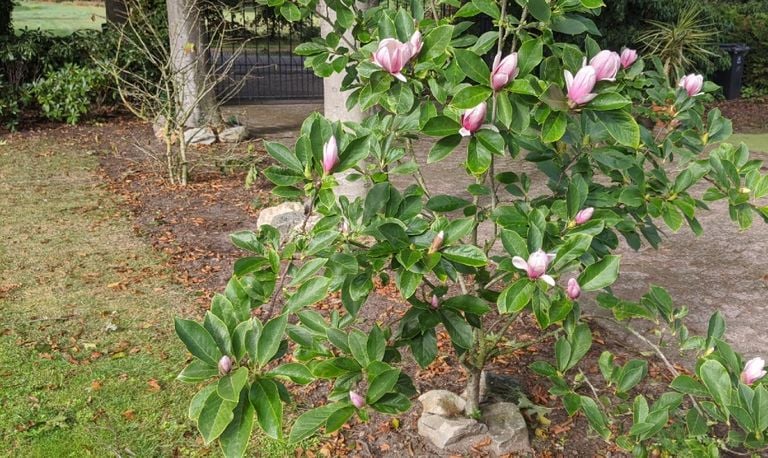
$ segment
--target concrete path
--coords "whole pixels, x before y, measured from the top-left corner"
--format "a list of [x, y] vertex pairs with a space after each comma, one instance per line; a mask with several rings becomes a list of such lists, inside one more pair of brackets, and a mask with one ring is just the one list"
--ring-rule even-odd
[[[636, 252], [624, 245], [618, 250], [622, 257], [621, 277], [613, 289], [616, 294], [629, 300], [636, 300], [646, 293], [650, 284], [666, 287], [677, 305], [687, 305], [690, 311], [687, 323], [695, 333], [706, 333], [708, 318], [714, 311], [720, 310], [726, 318], [727, 325], [726, 338], [749, 357], [757, 355], [768, 356], [768, 332], [765, 325], [768, 320], [768, 225], [757, 219], [750, 230], [741, 232], [728, 216], [727, 204], [718, 203], [711, 206], [711, 211], [699, 213], [705, 234], [697, 238], [685, 227], [675, 234], [668, 232], [659, 251], [647, 246]], [[294, 105], [265, 105], [229, 108], [241, 114], [241, 120], [254, 127], [256, 132], [269, 138], [290, 144], [304, 118], [313, 111], [322, 109], [320, 104], [298, 104]], [[440, 162], [426, 166], [422, 169], [428, 186], [434, 193], [467, 196], [466, 187], [471, 181], [463, 171], [466, 147], [461, 144], [451, 156]], [[535, 190], [544, 191], [542, 175], [529, 162], [507, 159], [500, 164], [497, 170], [508, 169], [518, 172], [524, 171], [532, 175]], [[420, 141], [417, 147], [420, 163], [425, 164], [426, 153], [431, 145], [428, 141]], [[404, 186], [411, 183], [409, 176], [396, 179], [397, 186]], [[759, 153], [758, 157], [768, 162], [768, 155]], [[707, 188], [700, 187], [698, 196]]]

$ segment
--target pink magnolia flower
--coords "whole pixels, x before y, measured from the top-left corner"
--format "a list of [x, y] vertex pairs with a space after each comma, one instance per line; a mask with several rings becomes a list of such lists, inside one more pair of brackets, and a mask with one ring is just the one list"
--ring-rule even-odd
[[589, 207], [581, 210], [576, 214], [574, 219], [574, 223], [578, 225], [588, 222], [591, 218], [594, 212], [594, 207]]
[[512, 260], [513, 265], [517, 268], [526, 271], [529, 279], [534, 280], [541, 278], [544, 281], [551, 286], [555, 285], [554, 279], [550, 276], [546, 274], [546, 270], [549, 264], [555, 257], [555, 255], [546, 253], [542, 250], [537, 250], [529, 256], [527, 261], [518, 256], [514, 256]]
[[697, 95], [701, 92], [703, 85], [703, 76], [699, 74], [688, 74], [680, 79], [678, 86], [684, 88], [688, 94], [688, 95], [692, 97]]
[[439, 308], [439, 298], [435, 295], [433, 294], [431, 298], [431, 308], [436, 310], [437, 309]]
[[598, 95], [591, 92], [596, 84], [596, 73], [594, 68], [590, 66], [583, 66], [574, 77], [567, 69], [564, 73], [567, 90], [567, 96], [570, 102], [569, 103], [572, 107], [588, 103]]
[[428, 251], [428, 254], [432, 254], [436, 252], [441, 248], [444, 238], [444, 231], [440, 231], [435, 237]]
[[460, 120], [461, 127], [459, 130], [460, 135], [465, 137], [470, 136], [478, 130], [480, 129], [485, 119], [487, 107], [486, 102], [482, 102], [473, 108], [467, 110], [461, 115]]
[[756, 381], [766, 375], [766, 371], [764, 370], [765, 362], [762, 358], [757, 357], [748, 361], [745, 365], [744, 369], [741, 374], [741, 380], [744, 384], [748, 385], [752, 385]]
[[595, 70], [596, 80], [599, 81], [605, 80], [610, 81], [614, 81], [619, 69], [621, 62], [620, 56], [615, 52], [607, 50], [601, 51], [590, 60], [590, 64]]
[[329, 174], [338, 163], [339, 161], [338, 147], [337, 142], [334, 136], [330, 136], [332, 137], [324, 144], [323, 151], [323, 155], [322, 166], [325, 173]]
[[421, 33], [417, 29], [412, 35], [409, 41], [410, 48], [411, 54], [411, 59], [419, 54], [422, 48], [423, 44]]
[[350, 390], [349, 395], [350, 400], [355, 407], [359, 409], [363, 407], [365, 405], [365, 401], [363, 397], [358, 393], [355, 391], [351, 391]]
[[232, 369], [232, 361], [230, 357], [226, 355], [220, 359], [218, 365], [219, 373], [222, 375], [227, 375]]
[[620, 61], [623, 68], [626, 69], [633, 65], [633, 63], [638, 59], [638, 55], [635, 49], [624, 48], [621, 53], [620, 57]]
[[518, 75], [519, 71], [518, 66], [518, 57], [517, 53], [512, 53], [501, 59], [501, 54], [497, 54], [494, 60], [491, 73], [491, 86], [494, 91], [499, 91]]
[[572, 278], [568, 280], [566, 292], [569, 299], [574, 300], [579, 298], [581, 294], [581, 290], [580, 286], [575, 278]]
[[404, 43], [392, 38], [387, 38], [380, 41], [378, 49], [373, 54], [373, 62], [380, 67], [401, 81], [405, 82], [406, 78], [401, 72], [412, 56], [412, 45], [409, 43]]

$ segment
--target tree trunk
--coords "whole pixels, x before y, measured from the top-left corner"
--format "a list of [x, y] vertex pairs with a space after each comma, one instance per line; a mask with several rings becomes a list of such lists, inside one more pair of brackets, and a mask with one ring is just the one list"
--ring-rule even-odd
[[202, 17], [199, 2], [195, 0], [167, 0], [167, 7], [169, 27], [170, 56], [173, 72], [176, 79], [175, 84], [178, 100], [179, 117], [178, 122], [183, 124], [187, 127], [199, 127], [214, 122], [219, 118], [213, 91], [209, 91], [207, 95], [201, 96], [206, 87], [207, 61], [205, 53], [209, 45], [204, 40], [206, 35], [203, 31]]
[[482, 375], [482, 370], [471, 366], [464, 366], [467, 373], [466, 403], [465, 408], [465, 414], [470, 418], [477, 418], [480, 413], [479, 402], [480, 404], [480, 395]]
[[[348, 110], [345, 105], [349, 93], [341, 91], [341, 84], [345, 73], [335, 73], [328, 77], [324, 78], [324, 116], [332, 121], [344, 121], [361, 122], [365, 115], [358, 107]], [[345, 196], [353, 201], [358, 197], [364, 197], [366, 193], [366, 184], [364, 180], [350, 181], [346, 178], [355, 171], [351, 170], [333, 175], [340, 185], [336, 190], [337, 196]], [[335, 20], [335, 12], [327, 6], [324, 0], [320, 0], [317, 7], [322, 14], [328, 16], [331, 20]], [[333, 27], [325, 21], [321, 21], [320, 30], [323, 37], [333, 31]], [[355, 40], [348, 31], [345, 36], [351, 41]]]

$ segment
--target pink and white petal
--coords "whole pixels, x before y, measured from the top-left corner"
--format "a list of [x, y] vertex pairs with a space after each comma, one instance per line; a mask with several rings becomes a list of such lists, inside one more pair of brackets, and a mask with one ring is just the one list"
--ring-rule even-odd
[[540, 277], [540, 279], [541, 279], [546, 283], [551, 286], [555, 286], [555, 280], [549, 275], [545, 274]]
[[528, 268], [528, 264], [526, 260], [519, 256], [515, 256], [512, 258], [512, 262], [515, 267], [522, 270], [526, 270], [526, 272]]
[[598, 94], [594, 93], [590, 93], [578, 98], [580, 99], [576, 102], [580, 104], [585, 104], [589, 102], [595, 98]]
[[468, 137], [472, 135], [470, 131], [463, 127], [458, 130], [459, 134], [463, 137]]
[[566, 88], [569, 89], [573, 83], [574, 78], [572, 73], [570, 71], [566, 70], [564, 72], [564, 76], [566, 84]]
[[393, 74], [394, 77], [403, 82], [407, 82], [407, 81], [406, 77], [399, 72]]

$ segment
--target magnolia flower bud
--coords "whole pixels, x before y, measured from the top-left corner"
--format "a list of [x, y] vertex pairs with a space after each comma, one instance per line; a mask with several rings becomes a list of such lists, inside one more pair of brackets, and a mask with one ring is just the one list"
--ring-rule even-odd
[[350, 400], [355, 407], [359, 409], [361, 408], [365, 405], [365, 401], [363, 397], [355, 391], [350, 391], [349, 394]]
[[764, 370], [765, 362], [762, 358], [757, 357], [748, 361], [745, 365], [744, 369], [741, 374], [741, 381], [747, 385], [751, 385], [759, 379], [766, 375], [766, 371]]
[[692, 97], [697, 95], [701, 92], [703, 85], [703, 76], [699, 74], [690, 74], [681, 78], [677, 86], [684, 88], [688, 94], [688, 95]]
[[230, 357], [226, 355], [220, 359], [218, 365], [219, 373], [222, 375], [227, 375], [232, 369], [232, 361]]
[[459, 130], [460, 135], [465, 137], [470, 136], [478, 130], [480, 129], [485, 119], [487, 107], [486, 102], [482, 102], [473, 108], [465, 110], [465, 112], [461, 115], [460, 120], [461, 127]]
[[380, 41], [378, 49], [373, 54], [373, 62], [380, 67], [401, 81], [405, 82], [406, 78], [401, 72], [412, 56], [413, 46], [411, 43], [404, 43], [392, 38], [387, 38]]
[[603, 80], [614, 81], [619, 69], [621, 62], [620, 56], [615, 52], [607, 50], [602, 50], [590, 60], [590, 64], [595, 70], [596, 80], [599, 81]]
[[438, 251], [442, 245], [444, 238], [444, 231], [440, 231], [435, 237], [428, 251], [428, 254], [432, 254]]
[[423, 44], [422, 37], [421, 33], [417, 29], [412, 35], [409, 41], [410, 48], [411, 54], [411, 59], [419, 54], [422, 48]]
[[436, 310], [437, 309], [439, 308], [439, 298], [435, 295], [433, 294], [431, 298], [431, 308]]
[[574, 300], [580, 298], [581, 290], [580, 286], [575, 278], [572, 278], [568, 280], [566, 293], [569, 299]]
[[574, 220], [575, 224], [580, 225], [585, 223], [589, 221], [593, 215], [594, 211], [594, 207], [589, 207], [579, 211], [575, 216]]
[[512, 260], [513, 264], [515, 267], [526, 271], [528, 277], [532, 280], [536, 280], [540, 278], [552, 287], [556, 284], [552, 276], [546, 275], [546, 270], [550, 262], [555, 258], [555, 254], [548, 254], [541, 250], [537, 250], [529, 256], [527, 261], [518, 256], [514, 256]]
[[596, 84], [596, 72], [594, 68], [590, 66], [583, 66], [574, 77], [567, 69], [564, 73], [567, 90], [567, 96], [570, 102], [569, 103], [572, 107], [588, 103], [598, 95], [591, 92]]
[[518, 75], [519, 71], [518, 66], [518, 57], [517, 53], [511, 53], [501, 60], [501, 54], [497, 54], [494, 61], [490, 78], [491, 86], [494, 91], [499, 91]]
[[337, 142], [334, 136], [332, 136], [325, 144], [323, 148], [323, 155], [322, 166], [325, 173], [329, 174], [338, 163], [339, 159]]
[[623, 68], [626, 69], [633, 65], [637, 59], [638, 55], [635, 49], [624, 48], [621, 53], [620, 57], [620, 61]]

